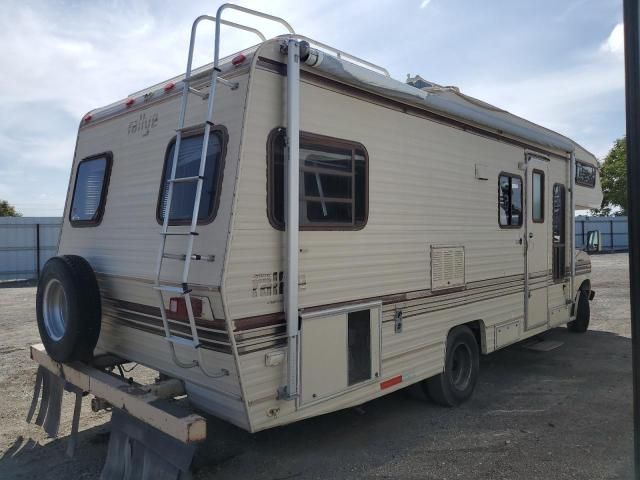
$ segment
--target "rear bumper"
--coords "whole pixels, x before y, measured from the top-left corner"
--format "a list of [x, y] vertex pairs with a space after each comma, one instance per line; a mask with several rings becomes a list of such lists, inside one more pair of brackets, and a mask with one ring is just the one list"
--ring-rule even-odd
[[56, 376], [83, 392], [91, 394], [113, 406], [126, 412], [130, 415], [183, 443], [192, 443], [204, 440], [206, 436], [206, 420], [201, 416], [160, 400], [184, 394], [184, 385], [176, 380], [147, 385], [133, 384], [94, 366], [78, 362], [67, 364], [58, 362], [49, 357], [42, 343], [30, 346], [30, 357], [41, 366]]

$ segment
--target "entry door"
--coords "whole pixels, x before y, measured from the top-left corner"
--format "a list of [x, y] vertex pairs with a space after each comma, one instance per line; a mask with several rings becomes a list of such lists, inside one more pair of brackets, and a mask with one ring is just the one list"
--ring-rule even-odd
[[551, 220], [548, 207], [549, 202], [548, 175], [548, 160], [533, 156], [528, 156], [526, 174], [526, 220], [525, 239], [527, 243], [526, 258], [526, 275], [525, 302], [526, 324], [527, 330], [544, 325], [548, 323], [548, 299], [547, 284], [548, 280], [549, 226]]

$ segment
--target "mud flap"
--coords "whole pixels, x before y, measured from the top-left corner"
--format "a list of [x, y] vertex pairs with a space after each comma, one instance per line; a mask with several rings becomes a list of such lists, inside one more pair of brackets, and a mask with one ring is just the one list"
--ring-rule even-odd
[[67, 382], [61, 377], [53, 373], [41, 365], [38, 368], [32, 401], [27, 416], [27, 422], [31, 422], [35, 414], [39, 399], [39, 403], [40, 407], [35, 419], [35, 424], [42, 427], [50, 437], [57, 437], [59, 432], [63, 392], [66, 390], [76, 395], [74, 411], [72, 423], [72, 429], [67, 450], [67, 456], [73, 457], [77, 440], [80, 413], [83, 393], [81, 389]]
[[192, 461], [195, 451], [195, 445], [182, 442], [133, 417], [122, 410], [114, 408], [110, 424], [111, 430], [107, 458], [99, 480], [177, 480], [181, 478], [188, 478]]

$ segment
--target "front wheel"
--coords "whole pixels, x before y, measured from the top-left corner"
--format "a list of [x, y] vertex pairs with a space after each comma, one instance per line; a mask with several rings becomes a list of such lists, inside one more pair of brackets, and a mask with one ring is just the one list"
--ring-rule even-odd
[[449, 407], [457, 406], [471, 397], [478, 379], [479, 371], [479, 349], [475, 336], [469, 327], [462, 325], [451, 330], [448, 336], [445, 357], [444, 371], [440, 374], [424, 381], [423, 386], [427, 395], [435, 402], [441, 405]]
[[575, 333], [583, 333], [587, 331], [590, 321], [590, 307], [589, 300], [590, 290], [581, 290], [579, 296], [577, 304], [577, 311], [575, 319], [567, 324], [568, 330]]

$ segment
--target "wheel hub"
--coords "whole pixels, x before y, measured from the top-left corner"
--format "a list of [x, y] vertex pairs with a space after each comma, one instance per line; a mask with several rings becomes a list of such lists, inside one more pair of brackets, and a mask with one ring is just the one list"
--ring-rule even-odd
[[48, 335], [54, 342], [59, 340], [65, 335], [68, 312], [68, 307], [67, 300], [63, 285], [59, 280], [54, 278], [49, 281], [46, 286], [43, 298], [43, 322]]

